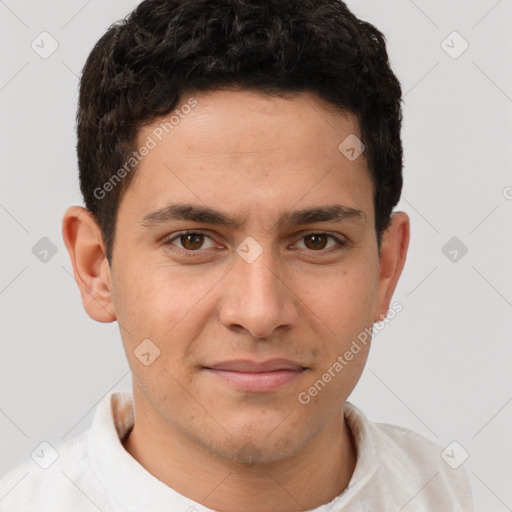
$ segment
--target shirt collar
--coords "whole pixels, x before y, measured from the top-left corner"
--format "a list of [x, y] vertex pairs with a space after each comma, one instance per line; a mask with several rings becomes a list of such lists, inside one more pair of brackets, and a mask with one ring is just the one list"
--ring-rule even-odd
[[[134, 408], [132, 391], [109, 392], [99, 404], [88, 437], [89, 448], [94, 469], [106, 487], [118, 501], [130, 511], [159, 512], [164, 509], [185, 511], [194, 509], [198, 512], [215, 512], [183, 496], [159, 480], [150, 473], [128, 453], [121, 442], [132, 428], [134, 423]], [[366, 485], [378, 468], [378, 458], [370, 423], [359, 409], [347, 401], [344, 406], [345, 418], [354, 438], [357, 452], [357, 460], [354, 472], [347, 488], [329, 503], [317, 508], [310, 512], [331, 512], [333, 508], [351, 500]]]

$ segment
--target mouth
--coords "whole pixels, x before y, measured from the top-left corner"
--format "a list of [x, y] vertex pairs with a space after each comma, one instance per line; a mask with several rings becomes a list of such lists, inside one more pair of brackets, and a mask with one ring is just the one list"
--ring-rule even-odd
[[273, 391], [278, 389], [299, 379], [308, 368], [296, 362], [285, 359], [274, 359], [260, 362], [248, 360], [236, 360], [226, 361], [207, 367], [202, 367], [214, 377], [219, 379], [238, 390], [246, 392], [260, 393]]

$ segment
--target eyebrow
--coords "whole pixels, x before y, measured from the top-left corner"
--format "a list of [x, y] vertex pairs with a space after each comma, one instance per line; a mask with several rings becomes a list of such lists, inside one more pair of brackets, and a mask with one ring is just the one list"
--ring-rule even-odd
[[[211, 224], [237, 229], [241, 228], [245, 223], [235, 219], [224, 213], [208, 207], [191, 204], [171, 204], [164, 208], [155, 211], [146, 215], [139, 224], [148, 228], [171, 221], [180, 220]], [[366, 223], [366, 214], [361, 210], [339, 204], [283, 212], [276, 223], [281, 226], [291, 226], [321, 222], [336, 221], [340, 222], [345, 221]]]

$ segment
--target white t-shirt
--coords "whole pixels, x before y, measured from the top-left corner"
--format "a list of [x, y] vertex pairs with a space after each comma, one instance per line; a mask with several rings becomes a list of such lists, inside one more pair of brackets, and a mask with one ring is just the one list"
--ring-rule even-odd
[[[45, 443], [32, 453], [32, 458], [0, 479], [0, 512], [211, 512], [213, 511], [180, 494], [153, 476], [124, 449], [121, 441], [133, 426], [133, 401], [131, 390], [109, 393], [98, 406], [90, 429], [55, 447]], [[357, 446], [357, 461], [355, 470], [348, 486], [338, 497], [310, 512], [431, 512], [473, 512], [470, 486], [464, 468], [452, 469], [441, 457], [441, 447], [413, 431], [392, 425], [370, 422], [358, 408], [348, 402], [344, 405], [344, 412]]]

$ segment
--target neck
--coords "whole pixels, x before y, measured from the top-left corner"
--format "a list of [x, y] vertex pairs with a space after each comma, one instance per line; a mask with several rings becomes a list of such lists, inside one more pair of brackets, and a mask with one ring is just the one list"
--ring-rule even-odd
[[331, 501], [346, 488], [354, 471], [357, 456], [354, 440], [341, 411], [318, 435], [291, 457], [275, 462], [263, 464], [243, 464], [216, 456], [167, 424], [147, 421], [151, 416], [142, 412], [136, 404], [137, 417], [133, 429], [123, 442], [125, 449], [150, 473], [172, 489], [204, 506], [220, 512], [273, 512], [277, 510], [284, 512], [293, 512], [313, 509]]

